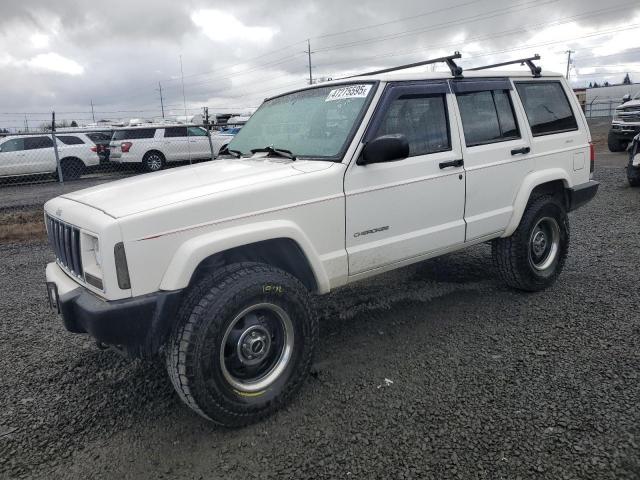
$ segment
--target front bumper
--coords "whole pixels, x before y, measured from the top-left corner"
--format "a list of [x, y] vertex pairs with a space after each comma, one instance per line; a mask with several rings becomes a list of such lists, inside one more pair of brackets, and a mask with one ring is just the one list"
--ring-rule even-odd
[[616, 124], [612, 124], [608, 134], [619, 140], [627, 141], [631, 141], [640, 131], [640, 125], [626, 125], [622, 123], [618, 123]]
[[568, 193], [568, 210], [573, 211], [591, 201], [595, 196], [599, 186], [599, 182], [591, 180], [591, 181], [567, 189]]
[[147, 357], [157, 353], [168, 337], [181, 297], [182, 291], [161, 291], [142, 296], [120, 300], [108, 301], [100, 298], [71, 280], [57, 264], [51, 262], [46, 269], [47, 287], [51, 301], [52, 290], [55, 291], [56, 298], [52, 305], [57, 308], [66, 329], [73, 333], [87, 333], [100, 343], [118, 348], [133, 357]]

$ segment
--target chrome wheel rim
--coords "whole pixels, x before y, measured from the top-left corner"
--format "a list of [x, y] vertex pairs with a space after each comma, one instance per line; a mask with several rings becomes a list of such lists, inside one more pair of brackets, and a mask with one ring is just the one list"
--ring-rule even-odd
[[277, 380], [286, 368], [291, 360], [294, 343], [294, 331], [293, 324], [288, 314], [279, 306], [269, 303], [260, 303], [247, 308], [236, 315], [227, 328], [223, 337], [219, 359], [223, 377], [234, 389], [242, 393], [255, 393], [265, 390]]
[[548, 269], [557, 258], [560, 247], [560, 229], [556, 220], [550, 217], [544, 217], [537, 221], [531, 233], [529, 243], [529, 260], [534, 269], [541, 271]]
[[150, 155], [147, 159], [147, 164], [150, 170], [155, 171], [160, 170], [162, 166], [162, 162], [161, 158], [157, 155]]

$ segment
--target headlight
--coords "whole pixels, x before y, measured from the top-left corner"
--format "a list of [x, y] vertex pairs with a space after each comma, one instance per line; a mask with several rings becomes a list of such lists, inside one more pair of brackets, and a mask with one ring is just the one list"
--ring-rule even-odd
[[99, 239], [96, 237], [89, 237], [91, 240], [91, 250], [93, 253], [94, 259], [97, 266], [102, 270], [102, 258], [100, 250]]
[[616, 110], [615, 112], [614, 110], [613, 121], [617, 121], [617, 122], [621, 121], [620, 111]]
[[103, 281], [102, 256], [99, 238], [93, 235], [83, 232], [82, 240], [81, 240], [83, 255], [83, 262], [84, 278], [87, 283], [103, 291]]

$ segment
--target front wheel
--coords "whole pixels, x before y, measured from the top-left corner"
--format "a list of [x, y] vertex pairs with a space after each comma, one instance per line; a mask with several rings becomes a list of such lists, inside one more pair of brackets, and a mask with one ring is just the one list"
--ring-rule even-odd
[[178, 315], [178, 320], [167, 345], [166, 366], [174, 387], [183, 401], [198, 414], [223, 426], [234, 427], [250, 424], [270, 414], [285, 404], [298, 390], [308, 374], [318, 335], [318, 326], [309, 295], [300, 281], [280, 269], [263, 264], [245, 263], [231, 265], [215, 275], [204, 278], [195, 284], [184, 300]]
[[563, 206], [557, 199], [551, 196], [544, 196], [535, 200], [526, 208], [518, 228], [510, 237], [497, 239], [492, 242], [492, 257], [499, 273], [505, 283], [514, 288], [527, 291], [539, 291], [552, 285], [562, 271], [568, 253], [569, 243], [569, 224], [567, 215]]

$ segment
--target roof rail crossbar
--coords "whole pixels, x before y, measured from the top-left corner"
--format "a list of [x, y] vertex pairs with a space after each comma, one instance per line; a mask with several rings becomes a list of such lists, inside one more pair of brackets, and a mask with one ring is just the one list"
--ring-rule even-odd
[[452, 75], [456, 77], [462, 76], [463, 69], [453, 61], [461, 58], [461, 54], [457, 51], [452, 55], [413, 63], [384, 69], [366, 72], [337, 79], [337, 80], [341, 80], [363, 76], [368, 76], [402, 70], [425, 65], [439, 63], [446, 63], [450, 70]]
[[532, 57], [524, 58], [500, 63], [477, 67], [468, 69], [468, 70], [473, 71], [488, 69], [503, 66], [515, 64], [527, 65], [531, 72], [534, 77], [539, 77], [542, 71], [541, 67], [537, 66], [532, 62], [535, 60], [540, 60], [540, 55], [536, 54]]

